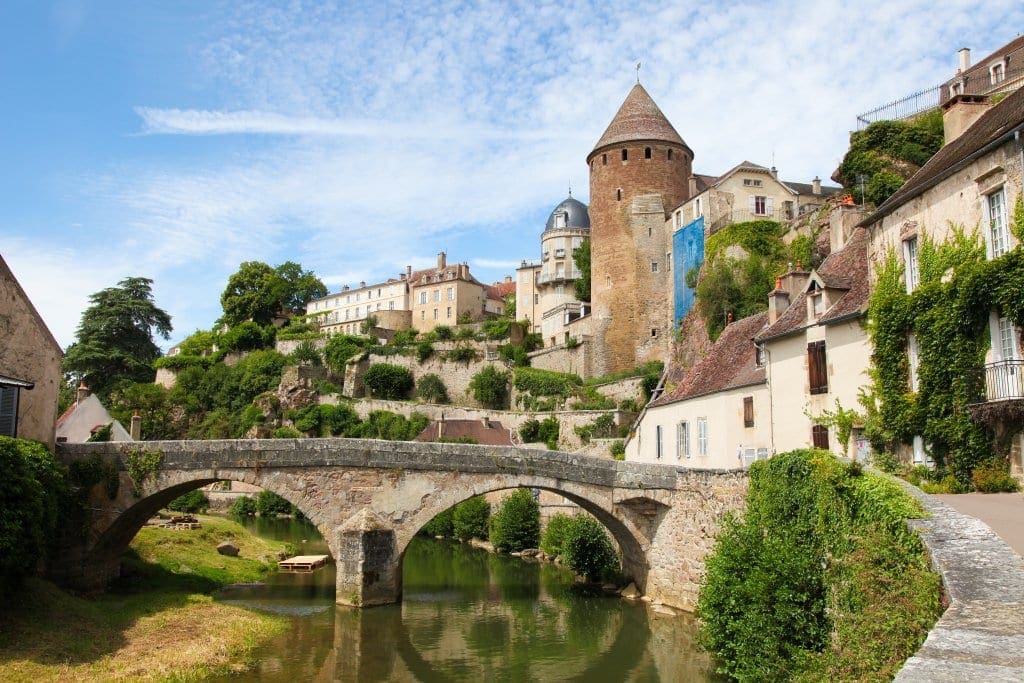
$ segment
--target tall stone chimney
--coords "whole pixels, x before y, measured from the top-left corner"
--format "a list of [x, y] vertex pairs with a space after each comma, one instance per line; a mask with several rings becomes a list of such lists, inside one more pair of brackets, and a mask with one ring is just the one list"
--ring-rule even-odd
[[815, 176], [812, 182], [812, 194], [817, 195], [821, 195], [821, 181], [819, 176]]
[[775, 323], [788, 308], [790, 304], [790, 300], [789, 293], [783, 288], [781, 277], [777, 277], [773, 291], [769, 293], [768, 312], [768, 324], [771, 325]]
[[135, 410], [131, 418], [130, 427], [130, 436], [133, 441], [141, 441], [141, 427], [142, 419], [137, 410]]
[[438, 253], [437, 260], [437, 268], [442, 269], [446, 267], [446, 252], [442, 251]]
[[992, 105], [988, 97], [983, 95], [976, 95], [958, 94], [948, 100], [942, 105], [943, 109], [944, 143], [948, 144], [957, 138], [977, 121]]
[[690, 198], [694, 197], [698, 194], [697, 187], [697, 180], [695, 176], [691, 175], [688, 180], [689, 184], [689, 194]]
[[961, 73], [970, 68], [971, 64], [970, 48], [964, 47], [958, 50], [959, 63], [958, 72]]

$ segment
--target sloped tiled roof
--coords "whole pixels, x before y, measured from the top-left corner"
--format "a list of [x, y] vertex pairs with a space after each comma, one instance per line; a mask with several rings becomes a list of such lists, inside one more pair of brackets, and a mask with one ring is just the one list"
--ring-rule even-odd
[[703, 174], [694, 174], [694, 178], [696, 179], [696, 188], [698, 193], [703, 192], [713, 185], [719, 180], [719, 176], [715, 176]]
[[832, 195], [843, 191], [843, 187], [821, 185], [819, 195], [814, 195], [813, 188], [813, 184], [809, 183], [803, 183], [787, 181], [780, 181], [785, 185], [800, 195], [820, 196], [824, 199]]
[[[1024, 35], [1019, 35], [1013, 40], [980, 59], [973, 65], [969, 67], [963, 72], [959, 72], [952, 78], [946, 81], [944, 85], [948, 85], [966, 78], [970, 80], [976, 77], [982, 78], [987, 85], [989, 81], [988, 70], [992, 62], [1000, 58], [1010, 57], [1011, 62], [1009, 69], [1021, 69], [1019, 58], [1015, 58], [1015, 53], [1024, 49]], [[942, 93], [948, 93], [948, 88], [943, 88]]]
[[805, 328], [810, 324], [829, 324], [865, 312], [869, 294], [868, 263], [867, 254], [868, 232], [865, 228], [856, 228], [842, 249], [830, 254], [814, 273], [827, 289], [837, 290], [843, 292], [817, 321], [808, 321], [806, 288], [794, 297], [788, 307], [776, 321], [757, 335], [759, 342], [793, 333]]
[[664, 405], [716, 392], [765, 382], [765, 368], [755, 366], [755, 345], [753, 339], [763, 328], [767, 321], [767, 312], [762, 312], [729, 324], [704, 358], [689, 370], [678, 385], [653, 402], [651, 406]]
[[[426, 286], [430, 285], [441, 284], [447, 281], [452, 281], [461, 280], [483, 286], [467, 269], [467, 278], [460, 277], [461, 267], [462, 264], [453, 264], [447, 265], [443, 268], [430, 268], [421, 270], [413, 271], [408, 279], [410, 287]], [[427, 276], [427, 282], [422, 282], [423, 276]]]
[[654, 140], [674, 143], [689, 148], [641, 84], [637, 83], [629, 93], [611, 122], [593, 149], [591, 156], [603, 147], [629, 141], [646, 140]]
[[1010, 136], [1014, 129], [1024, 124], [1024, 89], [1017, 89], [980, 116], [976, 122], [958, 137], [943, 147], [898, 190], [859, 225], [864, 226], [872, 224], [940, 182], [983, 151], [990, 145]]
[[457, 420], [446, 419], [439, 421], [435, 421], [428, 425], [414, 440], [421, 442], [432, 442], [437, 441], [441, 438], [450, 439], [470, 438], [482, 445], [513, 445], [510, 431], [499, 422], [491, 421], [486, 425], [480, 420], [456, 419]]
[[503, 299], [506, 295], [515, 293], [516, 289], [516, 283], [514, 282], [502, 282], [491, 285], [487, 285], [486, 289], [489, 297], [493, 299]]

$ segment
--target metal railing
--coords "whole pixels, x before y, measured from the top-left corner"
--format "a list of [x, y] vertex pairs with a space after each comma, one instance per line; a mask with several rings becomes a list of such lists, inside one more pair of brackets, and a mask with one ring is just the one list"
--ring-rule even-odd
[[971, 393], [979, 403], [1014, 399], [1024, 399], [1024, 360], [1005, 360], [987, 364], [974, 370], [971, 379]]

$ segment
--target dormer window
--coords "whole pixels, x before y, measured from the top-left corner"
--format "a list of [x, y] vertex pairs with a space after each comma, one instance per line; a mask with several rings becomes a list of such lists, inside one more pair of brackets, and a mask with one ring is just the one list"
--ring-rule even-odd
[[545, 261], [549, 260], [550, 254], [550, 252], [546, 251], [544, 251], [542, 256], [542, 260]]
[[766, 350], [764, 344], [756, 343], [755, 346], [755, 366], [759, 368], [766, 366]]
[[554, 228], [565, 228], [567, 224], [567, 213], [557, 213], [554, 217]]
[[1004, 81], [1006, 77], [1004, 64], [1002, 62], [998, 62], [990, 67], [990, 85], [996, 85]]

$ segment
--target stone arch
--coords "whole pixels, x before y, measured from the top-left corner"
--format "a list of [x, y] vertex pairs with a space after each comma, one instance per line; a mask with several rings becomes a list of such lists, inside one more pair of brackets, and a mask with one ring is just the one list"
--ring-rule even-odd
[[631, 520], [616, 512], [612, 492], [597, 491], [588, 486], [542, 476], [510, 476], [503, 477], [464, 477], [445, 488], [444, 495], [428, 497], [418, 511], [402, 523], [396, 531], [397, 555], [400, 563], [410, 541], [420, 529], [438, 514], [473, 496], [519, 487], [536, 488], [562, 495], [596, 518], [612, 536], [621, 550], [623, 571], [643, 589], [648, 571], [647, 553], [650, 543], [646, 536]]
[[[131, 479], [122, 473], [117, 497], [109, 508], [109, 515], [93, 521], [81, 561], [81, 582], [88, 589], [98, 589], [117, 576], [120, 558], [145, 522], [179, 496], [206, 485], [225, 480], [247, 483], [269, 490], [286, 499], [323, 532], [323, 522], [317, 506], [295, 494], [295, 489], [277, 484], [254, 470], [223, 470], [172, 470], [160, 471], [144, 483], [140, 495], [136, 497]], [[324, 534], [331, 554], [335, 556], [335, 550], [328, 534]]]

